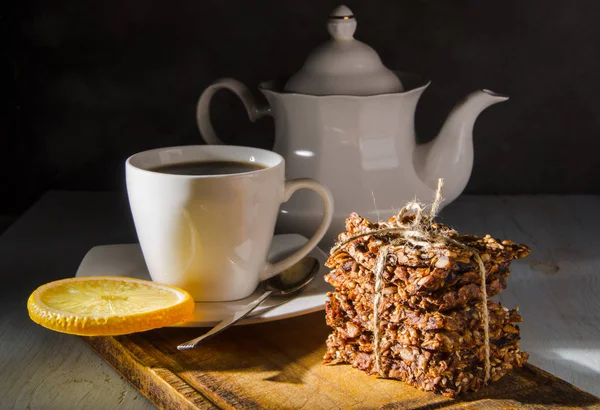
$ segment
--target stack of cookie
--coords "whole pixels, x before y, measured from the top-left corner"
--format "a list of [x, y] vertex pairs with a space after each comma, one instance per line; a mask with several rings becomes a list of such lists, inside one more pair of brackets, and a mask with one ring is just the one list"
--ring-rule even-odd
[[[487, 236], [460, 235], [442, 224], [432, 223], [428, 230], [441, 233], [447, 239], [421, 246], [418, 241], [404, 241], [392, 232], [367, 234], [396, 224], [395, 217], [384, 225], [370, 222], [354, 213], [346, 221], [346, 231], [338, 236], [340, 246], [334, 250], [326, 264], [332, 270], [325, 278], [335, 289], [327, 295], [326, 322], [334, 329], [327, 341], [328, 350], [324, 358], [325, 364], [348, 363], [368, 373], [401, 380], [420, 389], [453, 396], [461, 392], [476, 391], [489, 381], [496, 381], [513, 368], [522, 366], [529, 356], [519, 349], [519, 328], [515, 323], [522, 321], [516, 309], [511, 310], [488, 299], [505, 289], [511, 260], [526, 257], [530, 248], [506, 240], [499, 241]], [[485, 275], [485, 293], [481, 284]], [[380, 257], [385, 248], [385, 257]]]

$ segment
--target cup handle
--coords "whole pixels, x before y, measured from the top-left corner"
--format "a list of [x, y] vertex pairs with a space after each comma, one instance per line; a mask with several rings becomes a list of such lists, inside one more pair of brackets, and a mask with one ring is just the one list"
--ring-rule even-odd
[[217, 136], [210, 120], [210, 103], [215, 93], [221, 89], [228, 89], [238, 96], [241, 100], [247, 112], [250, 121], [254, 122], [258, 119], [266, 115], [271, 115], [271, 110], [269, 106], [259, 106], [249, 90], [243, 83], [231, 78], [224, 78], [216, 81], [204, 90], [197, 103], [196, 115], [197, 125], [204, 140], [207, 144], [216, 145], [224, 145], [223, 141]]
[[284, 191], [284, 198], [283, 202], [287, 202], [292, 195], [298, 190], [303, 188], [310, 189], [317, 193], [323, 201], [324, 205], [324, 213], [320, 225], [315, 233], [305, 245], [286, 258], [274, 264], [267, 262], [266, 266], [260, 276], [261, 281], [272, 277], [297, 263], [314, 249], [325, 234], [330, 225], [333, 215], [333, 198], [329, 189], [315, 180], [309, 179], [296, 179], [294, 180], [286, 181]]

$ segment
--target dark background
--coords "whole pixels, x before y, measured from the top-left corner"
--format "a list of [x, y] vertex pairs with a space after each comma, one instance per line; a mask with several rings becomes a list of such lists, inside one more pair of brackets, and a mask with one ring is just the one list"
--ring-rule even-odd
[[[116, 1], [21, 1], [3, 7], [2, 118], [0, 215], [17, 216], [48, 189], [98, 190], [123, 189], [123, 160], [137, 151], [163, 146], [200, 143], [195, 123], [195, 104], [201, 91], [218, 77], [231, 76], [253, 87], [260, 81], [295, 72], [312, 49], [327, 38], [325, 20], [338, 1], [308, 0], [282, 1], [203, 0], [179, 1], [120, 0]], [[374, 47], [389, 68], [419, 73], [433, 81], [419, 103], [417, 117], [418, 139], [424, 142], [434, 137], [453, 104], [465, 94], [479, 87], [510, 95], [511, 99], [484, 112], [475, 125], [475, 166], [466, 193], [499, 194], [600, 194], [598, 155], [600, 131], [600, 1], [594, 0], [412, 0], [366, 1], [346, 1], [358, 19], [357, 38]], [[272, 119], [250, 125], [240, 102], [224, 91], [215, 97], [213, 118], [216, 128], [226, 141], [268, 148], [272, 142]]]

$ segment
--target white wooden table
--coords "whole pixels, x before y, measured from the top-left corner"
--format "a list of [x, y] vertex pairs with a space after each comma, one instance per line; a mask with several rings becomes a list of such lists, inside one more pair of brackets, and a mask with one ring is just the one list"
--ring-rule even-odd
[[[38, 286], [46, 282], [74, 275], [81, 260], [88, 250], [96, 245], [135, 242], [135, 235], [125, 195], [119, 193], [49, 192], [0, 237], [0, 274], [3, 280], [0, 289], [0, 408], [33, 409], [85, 409], [114, 408], [141, 409], [154, 408], [150, 403], [89, 349], [79, 338], [52, 332], [32, 323], [27, 317], [26, 302], [28, 295]], [[600, 196], [503, 196], [464, 196], [443, 210], [440, 220], [461, 231], [478, 234], [489, 233], [498, 238], [506, 238], [529, 245], [533, 252], [524, 260], [515, 262], [506, 289], [499, 298], [509, 307], [518, 305], [526, 321], [522, 325], [522, 347], [531, 354], [532, 363], [596, 395], [600, 395], [600, 216]]]

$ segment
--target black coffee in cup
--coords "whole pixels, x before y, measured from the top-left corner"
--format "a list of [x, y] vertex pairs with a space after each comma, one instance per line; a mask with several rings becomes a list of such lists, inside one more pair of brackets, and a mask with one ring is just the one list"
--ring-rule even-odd
[[196, 161], [192, 162], [188, 162], [164, 165], [150, 169], [152, 171], [166, 174], [183, 175], [223, 175], [243, 173], [264, 169], [266, 167], [260, 164], [246, 162], [228, 161]]

